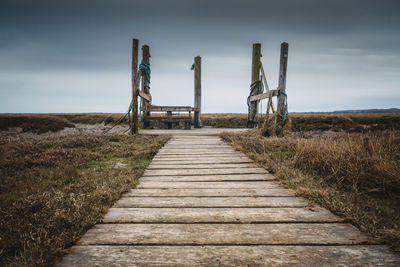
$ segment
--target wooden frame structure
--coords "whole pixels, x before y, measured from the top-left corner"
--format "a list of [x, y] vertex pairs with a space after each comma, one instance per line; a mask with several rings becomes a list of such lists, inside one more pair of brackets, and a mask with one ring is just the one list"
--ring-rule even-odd
[[[138, 133], [140, 115], [143, 123], [143, 127], [147, 129], [150, 125], [150, 122], [154, 120], [163, 121], [165, 128], [171, 129], [174, 124], [184, 123], [186, 129], [190, 129], [192, 124], [193, 124], [195, 128], [201, 128], [201, 56], [194, 57], [194, 63], [192, 67], [194, 71], [194, 107], [188, 106], [160, 106], [152, 104], [152, 97], [150, 91], [150, 49], [148, 45], [143, 45], [142, 50], [142, 62], [138, 67], [138, 54], [139, 40], [133, 38], [132, 49], [132, 98], [131, 105], [129, 110], [133, 112], [130, 117], [130, 127], [132, 135]], [[165, 112], [165, 116], [153, 117], [150, 114], [159, 112]], [[173, 112], [187, 112], [187, 116], [174, 116]], [[142, 102], [139, 109], [138, 97], [142, 98]], [[192, 112], [194, 112], [194, 118], [192, 122]]]
[[[264, 69], [261, 60], [261, 44], [257, 43], [253, 44], [252, 63], [252, 73], [250, 94], [248, 98], [248, 116], [247, 127], [252, 128], [259, 127], [257, 118], [259, 102], [268, 98], [266, 114], [268, 118], [270, 110], [276, 117], [275, 124], [279, 123], [282, 125], [286, 124], [287, 111], [286, 79], [288, 58], [288, 43], [284, 42], [281, 45], [280, 60], [279, 79], [278, 88], [270, 91], [267, 81]], [[277, 107], [275, 110], [272, 100], [273, 97], [277, 97]]]

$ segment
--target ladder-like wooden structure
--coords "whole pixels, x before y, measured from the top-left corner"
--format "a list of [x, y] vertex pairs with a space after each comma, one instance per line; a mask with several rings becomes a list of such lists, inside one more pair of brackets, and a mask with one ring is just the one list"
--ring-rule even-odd
[[[191, 129], [192, 123], [196, 129], [201, 127], [201, 56], [194, 57], [194, 63], [192, 67], [194, 71], [194, 107], [188, 106], [161, 106], [152, 104], [152, 97], [150, 91], [150, 50], [148, 45], [143, 45], [142, 50], [142, 61], [138, 69], [138, 52], [139, 42], [137, 39], [133, 39], [132, 53], [132, 104], [131, 108], [132, 112], [130, 123], [131, 131], [132, 135], [138, 133], [139, 123], [140, 117], [143, 124], [143, 128], [149, 128], [152, 121], [161, 121], [166, 129], [172, 129], [174, 125], [183, 124], [185, 129]], [[165, 113], [165, 116], [151, 116], [152, 113]], [[139, 109], [138, 97], [142, 98], [142, 102]], [[182, 112], [187, 113], [186, 117], [181, 115]], [[192, 111], [194, 113], [194, 117], [192, 120]], [[178, 112], [178, 117], [175, 113]]]
[[[269, 88], [265, 73], [261, 60], [261, 44], [257, 43], [253, 44], [252, 65], [252, 77], [250, 94], [248, 98], [248, 106], [249, 106], [247, 127], [252, 128], [260, 127], [257, 116], [258, 112], [258, 107], [261, 100], [267, 99], [267, 108], [266, 113], [267, 121], [270, 110], [275, 117], [275, 124], [279, 124], [283, 125], [286, 123], [287, 111], [286, 79], [288, 56], [288, 43], [284, 42], [281, 45], [280, 60], [279, 81], [277, 89], [271, 90]], [[277, 97], [277, 107], [275, 110], [272, 99], [273, 97]]]

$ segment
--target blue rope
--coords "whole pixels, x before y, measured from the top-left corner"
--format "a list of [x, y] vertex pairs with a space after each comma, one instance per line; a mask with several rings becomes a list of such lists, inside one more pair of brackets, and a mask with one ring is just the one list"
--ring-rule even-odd
[[150, 82], [150, 75], [151, 73], [150, 64], [146, 64], [146, 63], [142, 61], [140, 65], [139, 66], [139, 70], [143, 70], [145, 75], [146, 80], [149, 84]]
[[283, 102], [281, 113], [283, 117], [282, 124], [283, 125], [284, 125], [287, 118], [287, 94], [282, 90], [280, 90], [280, 93], [284, 95], [284, 104]]

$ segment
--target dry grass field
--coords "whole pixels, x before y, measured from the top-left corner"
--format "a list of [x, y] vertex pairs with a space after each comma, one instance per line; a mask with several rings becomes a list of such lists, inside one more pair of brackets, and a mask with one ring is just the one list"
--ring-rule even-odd
[[45, 266], [52, 265], [63, 250], [71, 245], [90, 227], [100, 220], [107, 210], [120, 196], [125, 191], [134, 187], [138, 179], [160, 147], [167, 141], [168, 137], [113, 135], [70, 135], [66, 136], [49, 136], [40, 138], [9, 142], [0, 144], [0, 265], [31, 266]]
[[233, 146], [247, 155], [276, 176], [280, 183], [296, 191], [297, 195], [302, 196], [329, 209], [335, 213], [344, 217], [361, 229], [381, 239], [392, 246], [395, 250], [400, 251], [400, 131], [384, 131], [365, 133], [331, 133], [295, 132], [282, 138], [274, 137], [264, 138], [257, 129], [243, 133], [223, 133], [222, 137]]

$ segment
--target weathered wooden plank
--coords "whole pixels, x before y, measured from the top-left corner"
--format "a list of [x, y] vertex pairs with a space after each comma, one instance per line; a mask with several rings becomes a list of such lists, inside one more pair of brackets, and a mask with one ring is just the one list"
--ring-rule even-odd
[[167, 154], [186, 154], [184, 155], [190, 154], [188, 155], [197, 154], [222, 154], [235, 153], [239, 153], [233, 149], [229, 148], [219, 149], [217, 148], [213, 149], [209, 148], [211, 149], [161, 149], [158, 154], [162, 155]]
[[146, 170], [143, 176], [159, 176], [182, 175], [209, 175], [230, 174], [254, 174], [259, 173], [264, 174], [268, 173], [265, 169], [261, 168], [245, 168], [229, 169], [225, 169], [222, 168], [218, 169], [191, 169], [169, 170]]
[[220, 149], [225, 148], [232, 149], [232, 147], [227, 145], [228, 144], [222, 144], [214, 143], [216, 144], [198, 145], [185, 145], [187, 144], [181, 145], [171, 145], [169, 144], [164, 146], [162, 150], [173, 149], [187, 149], [185, 150], [194, 149], [210, 149], [208, 148], [216, 149]]
[[142, 129], [140, 130], [140, 134], [149, 135], [162, 135], [183, 136], [192, 138], [193, 137], [198, 136], [201, 138], [207, 137], [205, 138], [212, 137], [216, 138], [223, 132], [242, 132], [247, 130], [249, 129], [242, 128], [238, 129], [226, 128], [202, 128], [198, 129], [193, 129], [189, 131], [185, 130], [172, 130], [150, 129]]
[[311, 208], [110, 208], [103, 220], [104, 223], [190, 223], [213, 223], [217, 222], [234, 223], [264, 223], [279, 222], [283, 223], [294, 222], [342, 222], [342, 219], [323, 208], [315, 207]]
[[179, 164], [174, 165], [168, 164], [164, 164], [152, 162], [147, 168], [149, 170], [153, 170], [180, 169], [213, 169], [217, 168], [226, 169], [247, 168], [257, 167], [258, 166], [252, 163], [234, 163], [228, 164], [230, 163], [224, 164], [183, 164], [185, 165]]
[[181, 112], [187, 111], [191, 111], [198, 110], [194, 108], [189, 106], [161, 106], [151, 105], [150, 108], [151, 111], [156, 111], [160, 112], [169, 111], [183, 111]]
[[231, 151], [232, 152], [226, 151], [218, 151], [204, 152], [206, 151], [200, 152], [188, 152], [190, 151], [181, 152], [175, 151], [177, 152], [166, 152], [160, 153], [156, 156], [159, 157], [165, 156], [169, 157], [172, 156], [192, 157], [196, 157], [194, 156], [203, 157], [215, 157], [234, 156], [242, 156], [244, 155], [239, 152]]
[[293, 192], [290, 190], [282, 188], [253, 188], [249, 189], [239, 188], [220, 189], [210, 188], [183, 189], [167, 188], [169, 189], [161, 188], [146, 188], [142, 189], [132, 189], [123, 196], [143, 196], [168, 197], [195, 196], [206, 197], [204, 196], [213, 197], [238, 197], [249, 196], [256, 197], [279, 196], [294, 196]]
[[161, 152], [169, 151], [173, 152], [174, 150], [185, 151], [189, 151], [194, 150], [197, 152], [206, 152], [223, 151], [237, 151], [230, 146], [224, 145], [217, 145], [219, 146], [201, 147], [190, 147], [182, 148], [164, 147], [158, 151]]
[[383, 266], [394, 267], [400, 265], [400, 260], [399, 256], [390, 251], [387, 246], [361, 246], [357, 245], [351, 246], [277, 246], [272, 246], [76, 246], [71, 249], [71, 254], [67, 255], [58, 266], [135, 266], [232, 266], [351, 266]]
[[[192, 143], [211, 142], [219, 142], [223, 141], [224, 142], [222, 139], [216, 136], [173, 136], [170, 142], [183, 142]], [[194, 131], [198, 131], [198, 129], [194, 129]]]
[[280, 187], [276, 184], [263, 181], [231, 181], [219, 182], [209, 181], [207, 182], [141, 182], [136, 188], [190, 188], [194, 189], [207, 188], [248, 188], [275, 188]]
[[221, 140], [216, 140], [218, 139], [212, 140], [192, 140], [188, 139], [190, 140], [173, 140], [168, 142], [168, 145], [182, 145], [180, 146], [187, 145], [195, 145], [199, 146], [204, 145], [223, 144], [225, 144], [226, 146], [227, 143]]
[[241, 153], [237, 152], [235, 153], [215, 154], [166, 154], [162, 155], [158, 154], [154, 156], [153, 160], [166, 160], [164, 159], [173, 160], [184, 160], [209, 159], [228, 159], [226, 158], [233, 159], [249, 159]]
[[289, 245], [302, 244], [347, 245], [358, 244], [373, 243], [373, 239], [363, 234], [352, 225], [343, 223], [292, 223], [278, 224], [273, 223], [269, 224], [117, 224], [100, 224], [96, 225], [86, 233], [78, 243], [80, 245], [150, 245], [154, 244], [161, 245], [259, 245]]
[[212, 165], [212, 164], [233, 163], [253, 163], [253, 161], [247, 158], [243, 157], [221, 158], [213, 158], [213, 159], [206, 157], [207, 158], [202, 157], [204, 158], [159, 158], [153, 159], [152, 163], [168, 164], [172, 165], [181, 164], [183, 165], [188, 164], [208, 164]]
[[268, 181], [275, 180], [274, 176], [270, 174], [245, 174], [243, 175], [211, 175], [189, 176], [148, 176], [140, 178], [140, 182], [191, 182], [189, 181], [196, 182], [203, 182], [212, 181], [216, 182], [233, 181]]
[[113, 206], [118, 208], [141, 207], [189, 207], [193, 208], [200, 207], [272, 207], [304, 207], [309, 204], [304, 199], [297, 197], [123, 197]]

